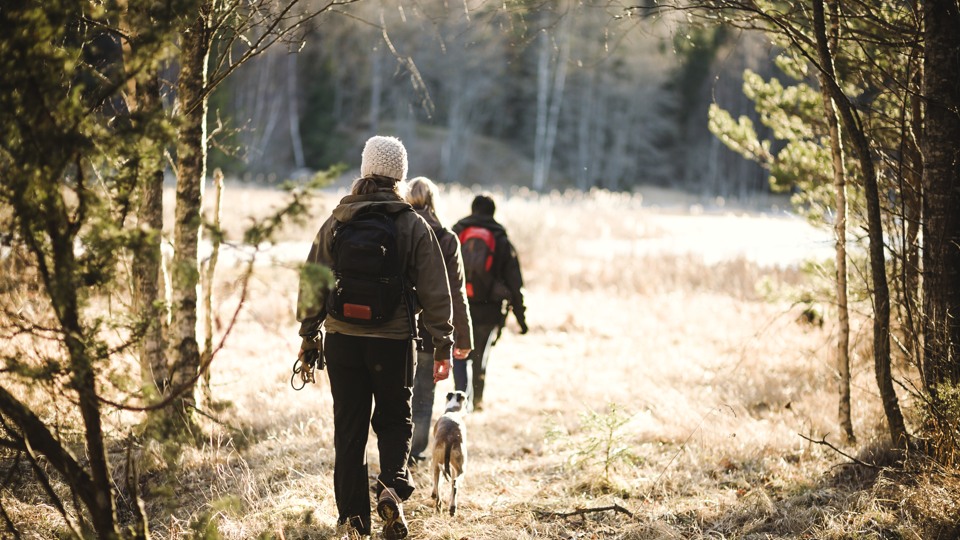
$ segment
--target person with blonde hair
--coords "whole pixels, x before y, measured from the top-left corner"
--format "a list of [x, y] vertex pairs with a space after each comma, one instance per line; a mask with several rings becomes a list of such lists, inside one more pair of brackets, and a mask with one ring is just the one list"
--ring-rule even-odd
[[[362, 152], [361, 175], [321, 227], [312, 246], [301, 278], [297, 312], [302, 340], [300, 357], [306, 365], [326, 366], [333, 402], [334, 424], [334, 487], [339, 529], [353, 529], [362, 536], [371, 534], [370, 507], [366, 446], [370, 426], [377, 435], [380, 467], [376, 488], [378, 514], [383, 520], [383, 538], [406, 538], [408, 531], [402, 504], [415, 490], [407, 464], [413, 428], [411, 406], [416, 318], [416, 309], [422, 309], [418, 320], [424, 334], [432, 338], [433, 354], [432, 371], [435, 382], [449, 377], [452, 341], [451, 302], [443, 255], [431, 227], [401, 198], [399, 186], [407, 174], [407, 152], [398, 138], [377, 136], [368, 139]], [[335, 284], [317, 284], [315, 266], [332, 268]]]
[[[437, 239], [446, 264], [447, 280], [452, 300], [454, 336], [453, 356], [455, 360], [465, 360], [473, 347], [473, 333], [465, 286], [463, 265], [458, 238], [452, 231], [441, 224], [436, 211], [436, 202], [439, 190], [433, 181], [421, 176], [408, 181], [406, 199], [420, 216], [431, 226]], [[413, 389], [412, 410], [414, 427], [410, 459], [412, 463], [425, 460], [431, 427], [436, 383], [432, 374], [432, 347], [426, 346], [419, 353]], [[419, 327], [419, 337], [424, 338], [429, 334], [422, 323]]]

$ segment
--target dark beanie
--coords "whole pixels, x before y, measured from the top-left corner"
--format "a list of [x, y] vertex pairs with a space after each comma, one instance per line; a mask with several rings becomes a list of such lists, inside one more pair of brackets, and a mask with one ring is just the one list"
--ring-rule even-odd
[[474, 199], [471, 205], [471, 212], [474, 214], [493, 216], [495, 211], [495, 204], [492, 198], [486, 195], [477, 195]]

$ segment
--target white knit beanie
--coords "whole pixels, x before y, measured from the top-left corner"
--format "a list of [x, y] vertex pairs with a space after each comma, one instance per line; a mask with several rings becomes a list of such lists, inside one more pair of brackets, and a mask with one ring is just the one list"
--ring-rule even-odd
[[375, 136], [368, 139], [363, 150], [360, 172], [362, 178], [372, 175], [380, 175], [401, 181], [405, 180], [408, 168], [406, 151], [401, 141], [395, 137], [383, 136]]

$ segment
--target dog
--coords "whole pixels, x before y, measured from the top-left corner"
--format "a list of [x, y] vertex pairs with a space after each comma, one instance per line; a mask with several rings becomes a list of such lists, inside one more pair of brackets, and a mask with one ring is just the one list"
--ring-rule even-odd
[[467, 398], [465, 393], [461, 391], [447, 393], [447, 400], [444, 413], [436, 422], [434, 428], [434, 439], [432, 455], [433, 490], [431, 497], [436, 501], [436, 510], [441, 512], [443, 504], [439, 494], [439, 487], [441, 471], [445, 480], [450, 483], [451, 489], [449, 504], [449, 515], [454, 516], [456, 512], [458, 483], [462, 481], [467, 461], [466, 429], [462, 411]]

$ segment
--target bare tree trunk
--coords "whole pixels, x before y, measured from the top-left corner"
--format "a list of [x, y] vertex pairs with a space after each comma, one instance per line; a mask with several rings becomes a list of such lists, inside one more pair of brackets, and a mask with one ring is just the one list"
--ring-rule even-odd
[[297, 169], [303, 169], [305, 166], [305, 160], [302, 139], [300, 135], [299, 116], [297, 93], [297, 54], [287, 54], [287, 79], [286, 83], [289, 127], [293, 152], [294, 162]]
[[552, 158], [556, 140], [560, 115], [561, 105], [563, 101], [567, 69], [570, 52], [570, 40], [569, 31], [571, 24], [572, 14], [565, 14], [557, 37], [560, 49], [556, 63], [552, 90], [550, 94], [550, 106], [547, 127], [542, 159], [542, 179], [540, 188], [542, 188], [549, 176], [552, 165]]
[[[907, 188], [901, 190], [905, 203], [906, 236], [903, 241], [906, 252], [904, 264], [904, 288], [907, 292], [907, 325], [910, 331], [909, 339], [916, 365], [922, 366], [923, 353], [920, 337], [923, 333], [916, 321], [916, 314], [920, 313], [920, 224], [923, 217], [923, 155], [920, 150], [920, 142], [915, 138], [907, 139]], [[922, 101], [919, 97], [922, 91], [922, 74], [919, 74], [913, 84], [913, 95], [910, 99], [911, 107], [912, 133], [918, 138], [923, 131], [923, 108]]]
[[269, 152], [269, 146], [275, 130], [281, 119], [284, 102], [283, 96], [275, 92], [274, 78], [281, 74], [282, 70], [277, 67], [274, 54], [265, 54], [259, 58], [267, 66], [258, 72], [259, 79], [259, 88], [254, 95], [260, 113], [260, 117], [254, 137], [255, 141], [247, 151], [259, 161], [273, 167], [274, 161]]
[[537, 72], [537, 105], [536, 130], [534, 144], [534, 165], [532, 187], [536, 190], [542, 190], [545, 180], [542, 162], [547, 130], [550, 81], [549, 73], [550, 67], [550, 42], [547, 30], [542, 29], [539, 37], [540, 45]]
[[594, 94], [597, 75], [595, 70], [591, 69], [588, 74], [587, 87], [580, 94], [580, 109], [577, 121], [577, 139], [578, 149], [577, 186], [582, 190], [586, 191], [591, 187], [592, 181], [591, 175], [598, 174], [592, 168], [591, 157], [593, 150], [592, 146], [591, 125], [594, 120], [594, 105], [596, 98]]
[[[119, 538], [112, 479], [107, 460], [95, 369], [91, 355], [89, 335], [81, 322], [81, 300], [78, 294], [79, 271], [73, 247], [77, 231], [64, 212], [66, 205], [62, 200], [57, 201], [62, 195], [52, 187], [55, 193], [47, 197], [55, 203], [46, 205], [44, 219], [50, 239], [51, 255], [49, 260], [52, 264], [42, 264], [41, 273], [63, 335], [63, 344], [67, 353], [70, 378], [68, 384], [77, 394], [77, 404], [83, 424], [84, 452], [89, 465], [89, 486], [73, 486], [92, 494], [85, 501], [94, 529], [101, 538]], [[77, 184], [83, 186], [82, 170]], [[34, 251], [39, 259], [44, 254]]]
[[[134, 311], [147, 324], [140, 346], [140, 361], [143, 386], [158, 390], [165, 385], [169, 378], [165, 358], [166, 343], [164, 338], [168, 312], [159, 301], [165, 300], [165, 295], [161, 295], [160, 278], [162, 259], [161, 247], [163, 223], [163, 187], [164, 175], [161, 155], [157, 155], [154, 164], [143, 174], [140, 186], [140, 202], [137, 214], [140, 229], [148, 232], [145, 245], [134, 254], [133, 267]], [[159, 82], [155, 79], [153, 84], [143, 90], [138, 98], [143, 108], [161, 107]]]
[[[133, 253], [132, 272], [132, 297], [133, 311], [146, 325], [139, 349], [142, 387], [158, 390], [165, 385], [168, 377], [164, 354], [165, 347], [164, 334], [166, 323], [166, 311], [159, 307], [160, 294], [161, 248], [163, 221], [163, 157], [161, 148], [152, 156], [140, 156], [134, 159], [138, 177], [139, 204], [137, 209], [138, 229], [146, 233], [144, 244]], [[124, 95], [129, 114], [141, 117], [152, 114], [161, 114], [162, 107], [159, 74], [153, 74], [145, 85], [138, 85], [135, 78], [130, 78]], [[124, 40], [123, 52], [125, 66], [129, 63], [128, 59], [132, 52], [132, 39]], [[129, 35], [133, 36], [133, 30], [127, 27], [126, 21], [121, 21], [121, 28]]]
[[909, 441], [904, 421], [892, 380], [890, 353], [890, 297], [885, 265], [884, 238], [881, 216], [878, 180], [869, 145], [856, 111], [837, 83], [826, 32], [823, 0], [813, 0], [815, 38], [821, 69], [826, 75], [823, 80], [843, 122], [843, 126], [850, 135], [863, 173], [867, 214], [870, 266], [873, 291], [874, 325], [874, 354], [876, 379], [892, 440], [895, 445], [903, 448]]
[[450, 105], [447, 113], [448, 119], [448, 132], [441, 149], [441, 169], [446, 179], [454, 181], [462, 178], [464, 166], [467, 133], [466, 109], [462, 75], [450, 75], [456, 77], [450, 93]]
[[222, 172], [218, 167], [214, 172], [213, 177], [214, 197], [212, 214], [208, 220], [211, 224], [216, 233], [211, 236], [211, 256], [204, 266], [203, 279], [203, 301], [202, 305], [204, 346], [201, 356], [201, 367], [200, 388], [202, 400], [205, 406], [211, 402], [212, 398], [210, 383], [210, 372], [209, 368], [213, 353], [213, 286], [220, 247], [221, 204], [224, 185], [224, 177]]
[[960, 168], [960, 146], [956, 145], [960, 137], [960, 63], [957, 58], [960, 47], [960, 10], [955, 0], [931, 0], [923, 3], [925, 56], [923, 81], [926, 118], [922, 140], [923, 164], [923, 256], [924, 353], [923, 366], [925, 387], [939, 403], [939, 386], [960, 384], [960, 211]]
[[[851, 417], [849, 338], [850, 333], [848, 303], [848, 279], [846, 249], [847, 209], [847, 197], [841, 131], [833, 101], [827, 88], [829, 84], [826, 80], [827, 75], [821, 71], [819, 76], [824, 109], [824, 116], [829, 128], [836, 206], [836, 220], [834, 228], [835, 237], [836, 287], [838, 318], [837, 352], [838, 388], [839, 403], [838, 410], [838, 419], [846, 442], [852, 443], [856, 441]], [[837, 49], [839, 29], [837, 0], [826, 0], [830, 15], [828, 44], [831, 54], [828, 59], [821, 58], [822, 62], [831, 61], [831, 65], [823, 65], [830, 74], [835, 72], [832, 65], [832, 52]]]
[[[76, 404], [83, 424], [82, 433], [85, 466], [81, 466], [64, 445], [35, 413], [0, 385], [0, 410], [4, 416], [2, 424], [7, 430], [10, 422], [20, 428], [20, 447], [35, 461], [38, 453], [46, 457], [52, 466], [65, 477], [70, 488], [82, 501], [98, 538], [112, 540], [120, 538], [112, 480], [105, 446], [94, 355], [102, 344], [82, 322], [81, 272], [74, 251], [79, 225], [69, 217], [60, 181], [38, 186], [32, 202], [25, 204], [17, 200], [6, 199], [15, 214], [32, 213], [28, 219], [36, 220], [32, 227], [21, 222], [19, 233], [36, 232], [47, 235], [44, 239], [23, 235], [37, 263], [37, 268], [58, 324], [57, 329], [66, 358], [64, 372], [70, 375], [66, 385], [76, 394]], [[81, 209], [89, 203], [82, 198], [94, 196], [91, 190], [85, 190], [84, 166], [78, 166], [75, 180], [79, 201], [75, 204]], [[19, 192], [25, 184], [21, 180]], [[38, 206], [35, 200], [44, 200]]]
[[111, 494], [113, 485], [107, 460], [101, 420], [100, 403], [94, 369], [87, 350], [80, 337], [82, 333], [77, 312], [65, 311], [62, 321], [66, 344], [70, 355], [70, 365], [72, 373], [71, 382], [78, 395], [78, 403], [84, 423], [85, 451], [86, 457], [89, 461], [93, 490], [96, 494], [93, 504], [89, 509], [94, 527], [100, 534], [101, 538], [119, 537], [115, 501]]
[[[0, 385], [0, 408], [3, 412], [6, 422], [16, 426], [22, 439], [22, 443], [31, 459], [35, 460], [37, 454], [44, 456], [51, 467], [61, 474], [84, 506], [89, 509], [94, 528], [99, 538], [113, 540], [120, 538], [116, 520], [113, 495], [111, 491], [98, 491], [103, 485], [102, 478], [96, 482], [71, 453], [53, 434], [36, 414]], [[70, 519], [67, 519], [67, 526], [79, 535]]]
[[849, 348], [850, 329], [848, 303], [848, 277], [846, 247], [847, 211], [846, 185], [839, 123], [830, 97], [824, 93], [824, 101], [825, 115], [830, 127], [831, 137], [831, 152], [833, 157], [834, 183], [836, 202], [835, 243], [836, 273], [836, 287], [838, 318], [837, 352], [838, 388], [838, 420], [846, 441], [853, 444], [856, 440], [852, 424], [850, 383], [851, 379]]
[[922, 69], [916, 73], [905, 93], [904, 100], [910, 103], [909, 117], [904, 119], [903, 151], [906, 168], [903, 174], [900, 188], [904, 226], [902, 243], [904, 252], [902, 276], [904, 293], [904, 305], [905, 317], [904, 340], [909, 350], [909, 355], [922, 377], [922, 333], [920, 311], [920, 233], [923, 199], [923, 160], [918, 139], [923, 131], [923, 115], [921, 93]]
[[170, 427], [177, 432], [189, 431], [193, 424], [193, 410], [196, 406], [196, 383], [200, 367], [200, 354], [197, 339], [197, 317], [199, 276], [198, 251], [202, 220], [201, 216], [204, 182], [206, 171], [206, 148], [207, 74], [212, 32], [209, 23], [212, 8], [211, 1], [207, 0], [200, 7], [198, 16], [182, 35], [178, 92], [178, 101], [183, 122], [179, 130], [177, 150], [178, 163], [175, 222], [174, 227], [174, 254], [171, 271], [172, 289], [172, 318], [170, 330], [169, 357], [171, 362], [169, 391], [181, 393], [174, 401]]
[[382, 101], [383, 74], [382, 73], [383, 55], [379, 49], [375, 47], [371, 53], [371, 97], [369, 117], [370, 128], [372, 133], [377, 133], [379, 129], [380, 110]]
[[541, 46], [538, 67], [537, 127], [535, 138], [533, 182], [532, 187], [538, 191], [544, 188], [550, 173], [552, 157], [559, 119], [560, 107], [562, 103], [570, 45], [569, 31], [572, 15], [565, 14], [555, 37], [560, 49], [556, 58], [551, 80], [551, 71], [552, 45], [547, 29], [541, 31], [540, 42]]

